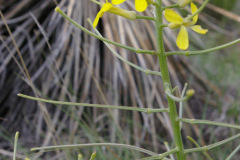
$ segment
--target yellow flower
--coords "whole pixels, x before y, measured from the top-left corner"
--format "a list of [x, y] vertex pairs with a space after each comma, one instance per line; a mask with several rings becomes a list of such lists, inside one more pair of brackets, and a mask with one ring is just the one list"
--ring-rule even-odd
[[[170, 9], [166, 9], [164, 14], [167, 21], [171, 23], [168, 26], [169, 28], [174, 29], [180, 28], [180, 31], [178, 35], [176, 43], [179, 48], [183, 50], [184, 50], [188, 49], [189, 45], [189, 40], [188, 35], [187, 28], [191, 28], [194, 31], [200, 34], [205, 34], [209, 31], [206, 29], [201, 29], [203, 28], [199, 25], [194, 25], [197, 23], [198, 19], [198, 14], [193, 17], [192, 20], [192, 21], [185, 19], [184, 19], [176, 12]], [[191, 11], [193, 15], [198, 9], [194, 3], [191, 3]]]
[[93, 23], [94, 29], [96, 27], [98, 23], [100, 18], [104, 15], [104, 13], [110, 10], [113, 6], [111, 3], [106, 2], [105, 5], [104, 3], [100, 11], [98, 12], [96, 17]]
[[[148, 4], [147, 0], [135, 0], [135, 8], [138, 12], [142, 12], [145, 11], [148, 5]], [[115, 5], [117, 5], [122, 3], [126, 0], [112, 0], [112, 3]]]
[[[95, 28], [96, 27], [98, 23], [100, 18], [104, 15], [105, 12], [109, 12], [123, 17], [133, 20], [136, 19], [136, 13], [133, 11], [128, 11], [114, 6], [110, 3], [107, 0], [106, 3], [104, 3], [100, 11], [98, 12], [96, 17], [93, 23], [93, 27]], [[122, 1], [124, 0], [120, 0], [118, 1]]]
[[112, 0], [112, 4], [117, 5], [122, 3], [126, 0]]

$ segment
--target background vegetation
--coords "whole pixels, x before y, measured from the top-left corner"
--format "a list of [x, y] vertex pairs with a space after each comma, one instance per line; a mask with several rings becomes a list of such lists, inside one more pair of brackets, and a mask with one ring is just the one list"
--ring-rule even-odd
[[[64, 20], [61, 16], [53, 11], [57, 3], [70, 16], [80, 24], [91, 30], [86, 20], [91, 17], [92, 21], [99, 9], [97, 5], [88, 0], [64, 0], [60, 1], [54, 0], [12, 0], [4, 1], [0, 0], [0, 8], [3, 14], [0, 20], [0, 126], [0, 159], [9, 159], [12, 155], [14, 135], [16, 131], [20, 132], [18, 151], [18, 158], [29, 157], [33, 159], [76, 159], [78, 153], [82, 153], [85, 157], [89, 157], [93, 151], [97, 151], [97, 159], [133, 159], [142, 156], [138, 153], [122, 149], [105, 147], [56, 151], [45, 153], [30, 153], [30, 147], [66, 144], [73, 144], [103, 142], [114, 142], [131, 144], [158, 152], [166, 151], [163, 142], [173, 140], [168, 116], [162, 113], [149, 115], [142, 113], [68, 106], [57, 106], [23, 99], [16, 96], [19, 92], [29, 95], [42, 97], [56, 100], [89, 103], [159, 108], [157, 106], [167, 106], [160, 78], [156, 76], [145, 75], [126, 65], [111, 55], [108, 49], [99, 41], [87, 35]], [[173, 85], [182, 87], [185, 82], [189, 82], [189, 87], [196, 89], [196, 94], [189, 102], [185, 104], [184, 117], [214, 120], [231, 123], [239, 124], [240, 118], [239, 100], [240, 92], [239, 80], [240, 76], [240, 57], [238, 44], [233, 47], [203, 56], [191, 57], [175, 56], [169, 57], [169, 67]], [[200, 16], [200, 24], [209, 30], [209, 34], [202, 36], [198, 36], [192, 32], [190, 44], [192, 50], [212, 47], [239, 38], [240, 2], [236, 0], [211, 0], [210, 3]], [[141, 49], [155, 49], [154, 25], [145, 20], [129, 21], [111, 14], [106, 14], [102, 19], [99, 28], [106, 38], [130, 45]], [[193, 126], [185, 124], [183, 128], [184, 142], [189, 148], [192, 144], [185, 137], [189, 135], [198, 140], [201, 145], [209, 144], [228, 137], [238, 131], [221, 127], [212, 127], [199, 125]], [[119, 53], [130, 61], [143, 67], [155, 70], [159, 70], [156, 56], [138, 55], [122, 49], [116, 48]], [[210, 155], [220, 160], [226, 158], [240, 140], [228, 144], [218, 150], [209, 151]], [[176, 50], [175, 40], [176, 32], [166, 29], [165, 36], [167, 50]], [[200, 152], [187, 157], [190, 159], [198, 160], [205, 159]], [[121, 6], [127, 9], [133, 9], [134, 5], [131, 0]], [[32, 80], [28, 79], [27, 74], [22, 65], [20, 56], [22, 57]], [[163, 0], [164, 4], [168, 5], [175, 1]], [[3, 20], [3, 15], [9, 28], [10, 32], [6, 29], [6, 25]], [[150, 9], [143, 14], [152, 15]], [[203, 0], [196, 0], [197, 4]], [[235, 159], [240, 159], [238, 154]], [[14, 40], [18, 47], [13, 44]]]

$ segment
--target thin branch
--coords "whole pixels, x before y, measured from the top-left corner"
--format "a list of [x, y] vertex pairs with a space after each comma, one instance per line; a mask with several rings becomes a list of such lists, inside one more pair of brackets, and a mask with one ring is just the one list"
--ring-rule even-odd
[[180, 98], [173, 95], [172, 92], [173, 91], [170, 87], [170, 84], [169, 83], [165, 83], [164, 85], [166, 90], [165, 91], [165, 92], [168, 97], [176, 102], [181, 102], [186, 101], [190, 98], [195, 94], [195, 91], [192, 89], [187, 90], [186, 95], [186, 96]]
[[136, 15], [136, 19], [142, 19], [151, 20], [155, 21], [156, 20], [155, 17], [144, 16], [140, 15]]
[[[182, 118], [183, 112], [183, 102], [180, 102], [179, 105], [179, 118]], [[181, 98], [183, 98], [185, 94], [188, 84], [189, 83], [185, 83], [184, 86], [181, 96]], [[180, 129], [182, 129], [182, 122], [180, 122]]]
[[145, 69], [144, 72], [149, 75], [157, 75], [161, 77], [162, 76], [161, 72], [149, 70], [150, 69]]
[[237, 39], [231, 42], [215, 47], [208, 49], [196, 51], [184, 51], [170, 52], [166, 52], [165, 54], [166, 56], [173, 55], [181, 55], [190, 56], [204, 54], [220, 50], [231, 46], [240, 42], [240, 38], [238, 39]]
[[164, 160], [164, 158], [167, 159], [165, 157], [174, 153], [178, 152], [179, 150], [177, 147], [173, 149], [162, 154], [161, 154], [154, 156], [143, 158], [139, 160], [148, 160], [161, 159], [162, 160], [163, 159]]
[[195, 92], [193, 92], [195, 91], [191, 89], [187, 91], [187, 92], [186, 96], [182, 97], [180, 97], [180, 98], [175, 96], [172, 94], [170, 89], [166, 89], [166, 91], [165, 92], [168, 97], [177, 102], [182, 102], [186, 101], [193, 96]]
[[82, 26], [80, 25], [68, 16], [58, 7], [56, 7], [55, 11], [59, 13], [67, 20], [74, 25], [80, 29], [84, 32], [96, 38], [105, 42], [107, 42], [116, 46], [132, 51], [137, 53], [148, 54], [156, 54], [156, 51], [152, 51], [148, 50], [137, 49], [132, 47], [121, 44], [110, 40], [99, 36], [88, 30]]
[[240, 149], [240, 145], [226, 158], [226, 160], [230, 160]]
[[[104, 42], [104, 43], [109, 49], [113, 54], [125, 63], [126, 63], [131, 66], [138, 70], [139, 70], [145, 73], [145, 74], [154, 75], [162, 76], [161, 72], [154, 71], [147, 69], [141, 67], [127, 60], [118, 54], [107, 42]], [[98, 36], [102, 37], [102, 36], [99, 31], [95, 28], [94, 29], [94, 30], [97, 34]], [[89, 18], [88, 21], [93, 28], [93, 24]]]
[[109, 143], [89, 143], [87, 144], [82, 144], [66, 145], [51, 146], [45, 147], [40, 147], [32, 148], [31, 151], [35, 151], [46, 150], [46, 151], [51, 150], [66, 149], [77, 148], [96, 147], [100, 147], [98, 146], [102, 147], [103, 146], [123, 148], [129, 149], [137, 151], [148, 154], [154, 156], [152, 155], [156, 155], [158, 154], [151, 151], [138, 147], [130, 145], [125, 144]]
[[186, 101], [191, 97], [185, 96], [180, 98], [175, 96], [171, 93], [172, 92], [167, 90], [166, 92], [165, 92], [167, 96], [171, 98], [173, 100], [177, 102], [181, 102]]
[[[200, 146], [192, 137], [188, 136], [187, 135], [187, 139], [188, 139], [193, 143], [197, 146], [195, 147], [200, 147]], [[202, 152], [209, 160], [213, 160], [210, 156], [206, 151], [202, 151]]]
[[18, 140], [19, 132], [16, 132], [15, 137], [14, 146], [13, 159], [14, 160], [16, 160], [16, 156], [17, 146]]
[[17, 94], [18, 96], [29, 99], [37, 101], [39, 101], [54, 104], [64, 105], [77, 106], [81, 107], [82, 106], [91, 107], [100, 108], [117, 109], [126, 110], [137, 111], [147, 113], [164, 112], [168, 112], [168, 108], [161, 109], [145, 108], [132, 107], [124, 106], [107, 105], [96, 104], [80, 103], [69, 102], [59, 101], [50, 100], [34, 97], [22, 94]]
[[104, 4], [95, 0], [91, 0], [92, 2], [101, 6]]
[[[167, 151], [170, 151], [170, 148], [168, 142], [164, 142], [165, 148], [166, 146]], [[174, 154], [170, 154], [170, 156], [171, 160], [175, 160], [174, 156], [172, 155]]]
[[190, 20], [201, 12], [205, 7], [209, 1], [210, 0], [206, 0], [196, 12], [190, 16], [186, 18], [186, 20]]
[[165, 9], [178, 8], [179, 6], [179, 4], [176, 4], [168, 6], [162, 8], [164, 11]]
[[240, 137], [240, 133], [238, 134], [226, 139], [213, 144], [202, 147], [189, 149], [184, 150], [184, 153], [187, 154], [194, 152], [198, 152], [207, 151], [215, 148], [227, 143], [236, 139]]
[[175, 120], [188, 123], [193, 124], [203, 124], [212, 125], [225, 127], [237, 129], [240, 129], [240, 125], [237, 125], [225, 123], [218, 122], [206, 120], [189, 119], [184, 118], [178, 118]]

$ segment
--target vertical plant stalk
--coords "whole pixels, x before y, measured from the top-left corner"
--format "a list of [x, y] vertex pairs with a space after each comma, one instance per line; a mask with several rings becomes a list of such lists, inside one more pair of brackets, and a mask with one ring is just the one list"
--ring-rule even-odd
[[[156, 28], [156, 36], [157, 46], [157, 50], [159, 54], [157, 55], [159, 60], [161, 72], [162, 74], [162, 78], [165, 90], [166, 90], [166, 84], [168, 84], [168, 88], [172, 89], [167, 63], [167, 57], [165, 54], [164, 44], [163, 35], [163, 19], [162, 21], [163, 13], [162, 0], [156, 0], [156, 8], [155, 12], [156, 18], [155, 24]], [[187, 159], [185, 157], [183, 144], [182, 139], [179, 122], [176, 121], [177, 116], [178, 116], [175, 102], [168, 96], [167, 95], [167, 99], [169, 108], [169, 115], [171, 123], [173, 129], [174, 139], [175, 144], [179, 151], [177, 152], [177, 156], [178, 160], [183, 160]]]
[[16, 132], [15, 136], [14, 147], [13, 160], [16, 160], [16, 156], [17, 146], [18, 140], [19, 132]]

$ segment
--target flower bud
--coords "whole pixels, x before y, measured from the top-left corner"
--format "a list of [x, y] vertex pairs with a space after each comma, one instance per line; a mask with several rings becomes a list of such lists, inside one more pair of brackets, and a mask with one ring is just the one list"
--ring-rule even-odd
[[135, 20], [136, 18], [136, 12], [134, 11], [128, 11], [121, 8], [120, 8], [113, 6], [108, 12], [121, 16], [131, 20]]
[[186, 93], [187, 96], [190, 97], [194, 95], [195, 93], [196, 92], [192, 89], [189, 89]]
[[179, 0], [178, 3], [180, 8], [183, 8], [191, 2], [193, 1], [191, 0]]

